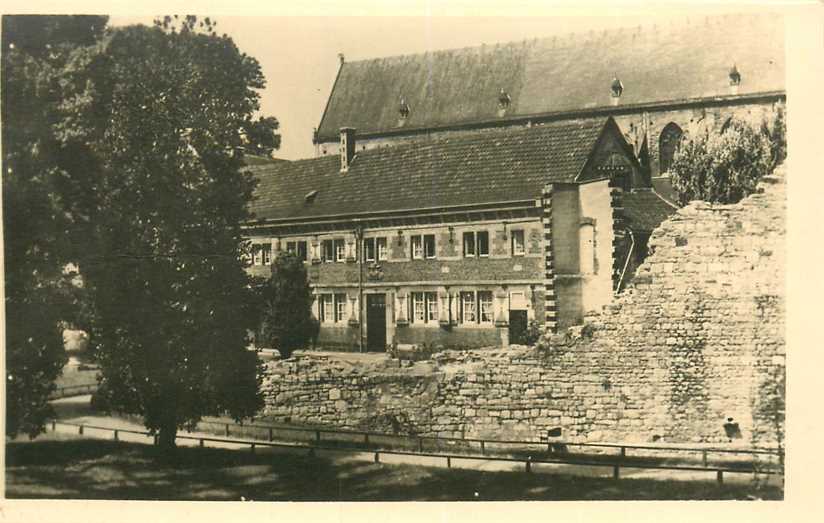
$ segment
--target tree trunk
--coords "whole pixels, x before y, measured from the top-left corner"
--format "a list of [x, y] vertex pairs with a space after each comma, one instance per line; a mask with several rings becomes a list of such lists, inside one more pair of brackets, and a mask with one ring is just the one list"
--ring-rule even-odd
[[158, 447], [161, 455], [170, 459], [174, 457], [176, 449], [176, 441], [177, 425], [175, 421], [173, 413], [165, 415], [158, 432]]

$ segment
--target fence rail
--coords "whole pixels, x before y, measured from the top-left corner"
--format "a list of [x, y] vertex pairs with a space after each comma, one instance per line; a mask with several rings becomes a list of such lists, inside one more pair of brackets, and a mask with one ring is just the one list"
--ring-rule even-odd
[[89, 394], [94, 393], [98, 388], [98, 383], [93, 383], [91, 384], [84, 384], [59, 387], [53, 392], [49, 396], [50, 399], [57, 399], [74, 396]]
[[[222, 438], [194, 435], [177, 434], [175, 440], [197, 441], [199, 447], [205, 447], [207, 443], [220, 443], [247, 446], [253, 454], [257, 447], [305, 450], [312, 456], [318, 450], [341, 452], [360, 452], [373, 453], [375, 463], [380, 462], [380, 455], [414, 456], [444, 459], [448, 468], [452, 468], [452, 460], [479, 460], [495, 462], [523, 463], [525, 472], [532, 473], [532, 465], [543, 464], [604, 467], [612, 469], [612, 478], [620, 479], [620, 469], [666, 470], [702, 472], [716, 472], [716, 482], [722, 484], [724, 473], [754, 473], [768, 475], [783, 475], [783, 469], [743, 469], [720, 466], [707, 466], [642, 463], [626, 462], [624, 453], [617, 456], [618, 460], [604, 461], [565, 458], [561, 456], [551, 458], [535, 459], [530, 456], [525, 458], [508, 456], [472, 455], [462, 454], [367, 448], [342, 448], [337, 446], [323, 445], [320, 440], [310, 443], [292, 443]], [[113, 432], [113, 440], [119, 440], [120, 434], [134, 434], [152, 438], [155, 445], [158, 440], [157, 435], [150, 432], [128, 429], [117, 429], [88, 424], [51, 420], [52, 432], [60, 425], [78, 428], [78, 434], [83, 435], [85, 429], [99, 430]]]

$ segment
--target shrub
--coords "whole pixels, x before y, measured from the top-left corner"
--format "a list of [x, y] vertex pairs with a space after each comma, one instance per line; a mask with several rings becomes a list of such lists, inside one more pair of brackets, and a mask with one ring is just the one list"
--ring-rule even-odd
[[272, 276], [261, 288], [261, 298], [263, 305], [260, 333], [261, 341], [278, 350], [282, 358], [289, 358], [295, 350], [306, 347], [309, 342], [317, 339], [319, 324], [312, 318], [311, 309], [313, 299], [309, 285], [306, 270], [301, 260], [291, 253], [281, 253], [272, 265]]
[[529, 322], [529, 324], [524, 336], [524, 340], [527, 346], [534, 346], [542, 336], [544, 331], [541, 325], [537, 321], [533, 320]]
[[682, 205], [694, 200], [722, 203], [735, 203], [755, 191], [758, 181], [772, 170], [786, 150], [782, 117], [775, 119], [771, 130], [764, 132], [764, 126], [757, 128], [745, 122], [732, 119], [720, 133], [706, 129], [684, 137], [670, 169], [672, 184]]

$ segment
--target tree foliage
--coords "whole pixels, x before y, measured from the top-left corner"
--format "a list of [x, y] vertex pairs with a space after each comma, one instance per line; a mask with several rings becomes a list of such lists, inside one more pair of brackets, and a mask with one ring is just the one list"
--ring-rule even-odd
[[49, 16], [7, 15], [2, 17], [2, 99], [3, 193], [6, 330], [6, 433], [10, 438], [21, 432], [33, 437], [42, 432], [45, 421], [52, 413], [47, 400], [66, 360], [62, 335], [63, 325], [76, 320], [79, 296], [65, 268], [73, 258], [74, 245], [70, 234], [74, 226], [74, 217], [68, 210], [70, 160], [56, 138], [53, 129], [59, 119], [60, 88], [56, 80], [59, 71], [64, 68], [77, 48], [94, 44], [100, 37], [106, 24], [106, 16]]
[[261, 300], [263, 307], [260, 332], [261, 341], [277, 349], [283, 358], [289, 358], [294, 350], [304, 348], [310, 340], [317, 336], [318, 326], [311, 313], [313, 298], [308, 282], [306, 270], [302, 261], [290, 253], [281, 253], [272, 265], [272, 277], [264, 282], [261, 288]]
[[770, 122], [766, 122], [759, 127], [738, 119], [731, 119], [720, 132], [710, 128], [705, 128], [685, 136], [680, 145], [669, 171], [672, 177], [672, 184], [678, 195], [679, 203], [684, 204], [694, 200], [723, 203], [734, 203], [754, 192], [760, 179], [767, 174], [786, 157], [786, 144], [783, 109], [779, 109]]
[[[241, 223], [249, 218], [247, 207], [255, 182], [243, 168], [243, 150], [259, 104], [258, 90], [266, 85], [257, 60], [240, 52], [229, 36], [216, 36], [213, 21], [188, 17], [178, 21], [168, 17], [152, 27], [134, 26], [112, 30], [99, 45], [74, 54], [57, 81], [62, 88], [57, 136], [76, 161], [71, 174], [76, 197], [72, 211], [80, 224], [74, 231], [85, 240], [78, 260], [92, 307], [90, 323], [91, 343], [102, 369], [101, 402], [121, 412], [142, 415], [148, 428], [159, 433], [162, 446], [173, 447], [176, 430], [195, 424], [203, 416], [229, 412], [236, 420], [253, 415], [261, 407], [257, 357], [246, 349], [248, 331], [254, 328]], [[276, 139], [268, 136], [259, 146], [270, 147]]]

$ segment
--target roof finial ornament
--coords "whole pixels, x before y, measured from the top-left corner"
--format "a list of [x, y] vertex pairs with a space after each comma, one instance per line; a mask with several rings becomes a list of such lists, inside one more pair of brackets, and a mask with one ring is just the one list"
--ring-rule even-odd
[[410, 107], [403, 96], [401, 96], [399, 106], [399, 114], [402, 119], [406, 119], [410, 113]]
[[499, 108], [504, 109], [508, 108], [511, 102], [511, 97], [502, 86], [498, 96]]
[[616, 73], [613, 79], [611, 86], [611, 94], [614, 99], [619, 98], [622, 94], [624, 88], [622, 83], [620, 79], [618, 78]]
[[735, 63], [732, 67], [729, 72], [730, 86], [736, 86], [740, 85], [741, 80], [741, 76], [739, 72]]
[[338, 53], [338, 57], [339, 59], [340, 65], [343, 65], [345, 62], [345, 57], [344, 53], [340, 52], [342, 53]]

